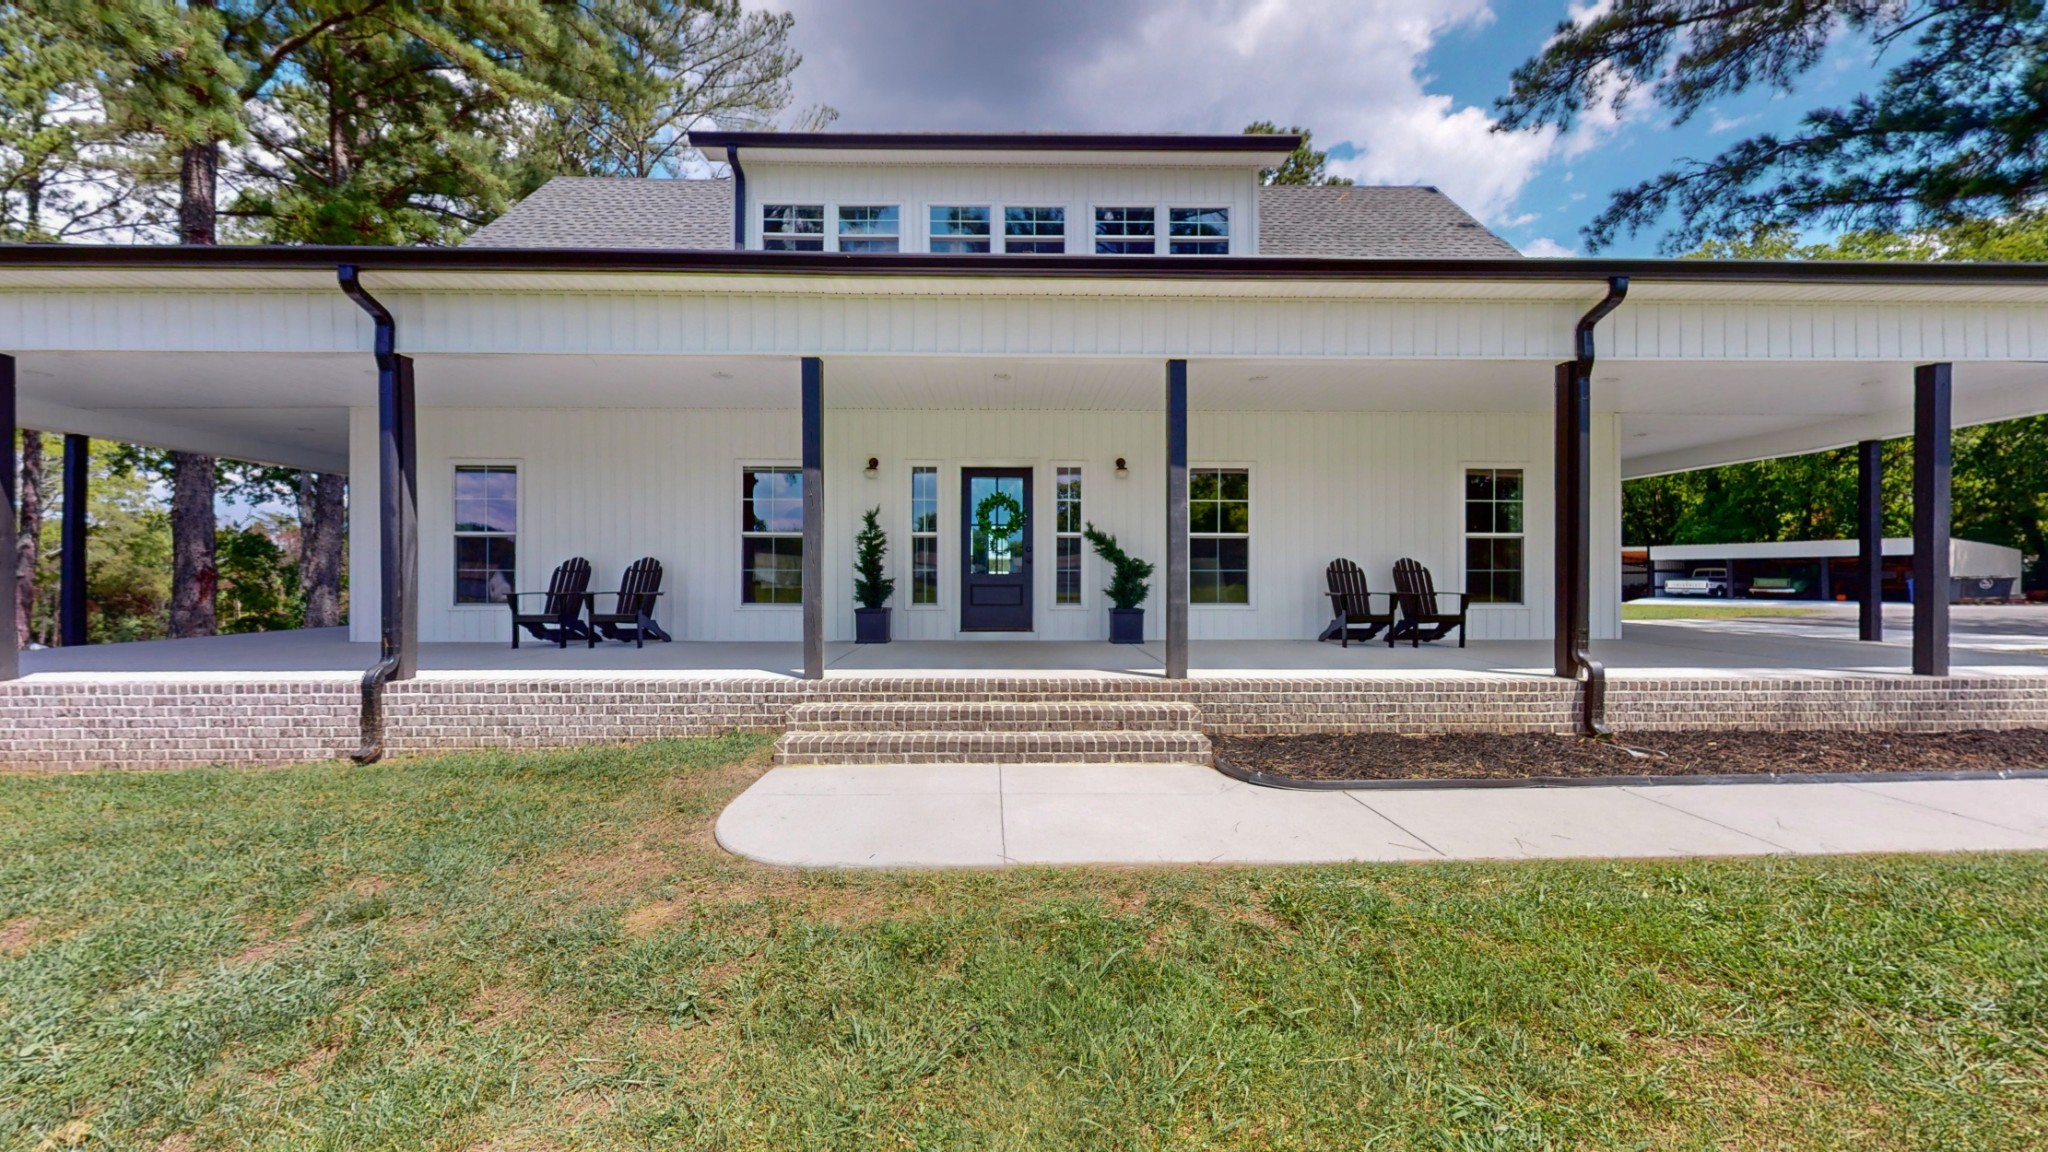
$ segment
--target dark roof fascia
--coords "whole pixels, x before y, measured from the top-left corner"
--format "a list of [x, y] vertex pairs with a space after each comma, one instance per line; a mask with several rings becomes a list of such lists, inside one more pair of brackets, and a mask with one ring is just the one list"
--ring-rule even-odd
[[123, 269], [322, 269], [352, 263], [364, 271], [698, 273], [991, 278], [1360, 281], [1385, 280], [1495, 281], [1529, 283], [1602, 283], [1617, 274], [1638, 282], [1949, 285], [2048, 284], [2048, 263], [1947, 263], [1560, 258], [1383, 259], [1310, 257], [1049, 255], [1043, 256], [799, 253], [713, 250], [225, 245], [220, 246], [0, 244], [0, 268]]
[[1263, 153], [1293, 151], [1303, 139], [1297, 134], [1236, 134], [1224, 135], [1033, 133], [791, 133], [746, 131], [691, 133], [691, 145], [702, 150], [732, 147], [837, 150], [914, 150], [937, 151], [974, 150], [1148, 152], [1230, 152]]

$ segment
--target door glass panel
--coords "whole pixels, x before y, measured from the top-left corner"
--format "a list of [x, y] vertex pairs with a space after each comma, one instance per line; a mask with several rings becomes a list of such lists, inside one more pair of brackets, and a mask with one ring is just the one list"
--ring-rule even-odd
[[1015, 476], [974, 476], [969, 479], [970, 569], [973, 575], [1008, 575], [1020, 573], [1025, 529], [1021, 515], [1024, 499], [1024, 478]]

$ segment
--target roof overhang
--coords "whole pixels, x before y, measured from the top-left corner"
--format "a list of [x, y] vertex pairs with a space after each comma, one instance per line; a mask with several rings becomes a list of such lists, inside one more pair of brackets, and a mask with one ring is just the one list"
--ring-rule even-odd
[[1177, 134], [1011, 133], [792, 133], [736, 131], [692, 133], [691, 144], [708, 153], [742, 153], [749, 163], [981, 165], [1027, 162], [1032, 164], [1186, 166], [1278, 166], [1304, 139], [1296, 134], [1187, 135]]

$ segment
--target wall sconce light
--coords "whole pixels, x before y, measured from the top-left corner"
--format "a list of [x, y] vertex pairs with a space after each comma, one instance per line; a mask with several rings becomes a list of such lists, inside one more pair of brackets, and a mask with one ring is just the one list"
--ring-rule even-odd
[[868, 458], [864, 472], [866, 477], [872, 479], [877, 477], [879, 472], [879, 463], [878, 458], [872, 456]]
[[1122, 457], [1118, 457], [1115, 461], [1115, 473], [1118, 478], [1128, 478], [1129, 472], [1128, 465], [1126, 459]]

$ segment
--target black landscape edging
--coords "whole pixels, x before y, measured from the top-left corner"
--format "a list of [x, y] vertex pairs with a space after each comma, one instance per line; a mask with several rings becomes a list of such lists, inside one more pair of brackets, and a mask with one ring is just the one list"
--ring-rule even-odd
[[1232, 779], [1262, 787], [1287, 790], [1336, 791], [1602, 787], [1690, 785], [1919, 782], [2030, 779], [2048, 779], [2048, 769], [1887, 772], [1847, 772], [1598, 776], [1590, 777], [1427, 778], [1346, 780], [1300, 779], [1240, 768], [1219, 755], [1213, 757], [1216, 770]]

